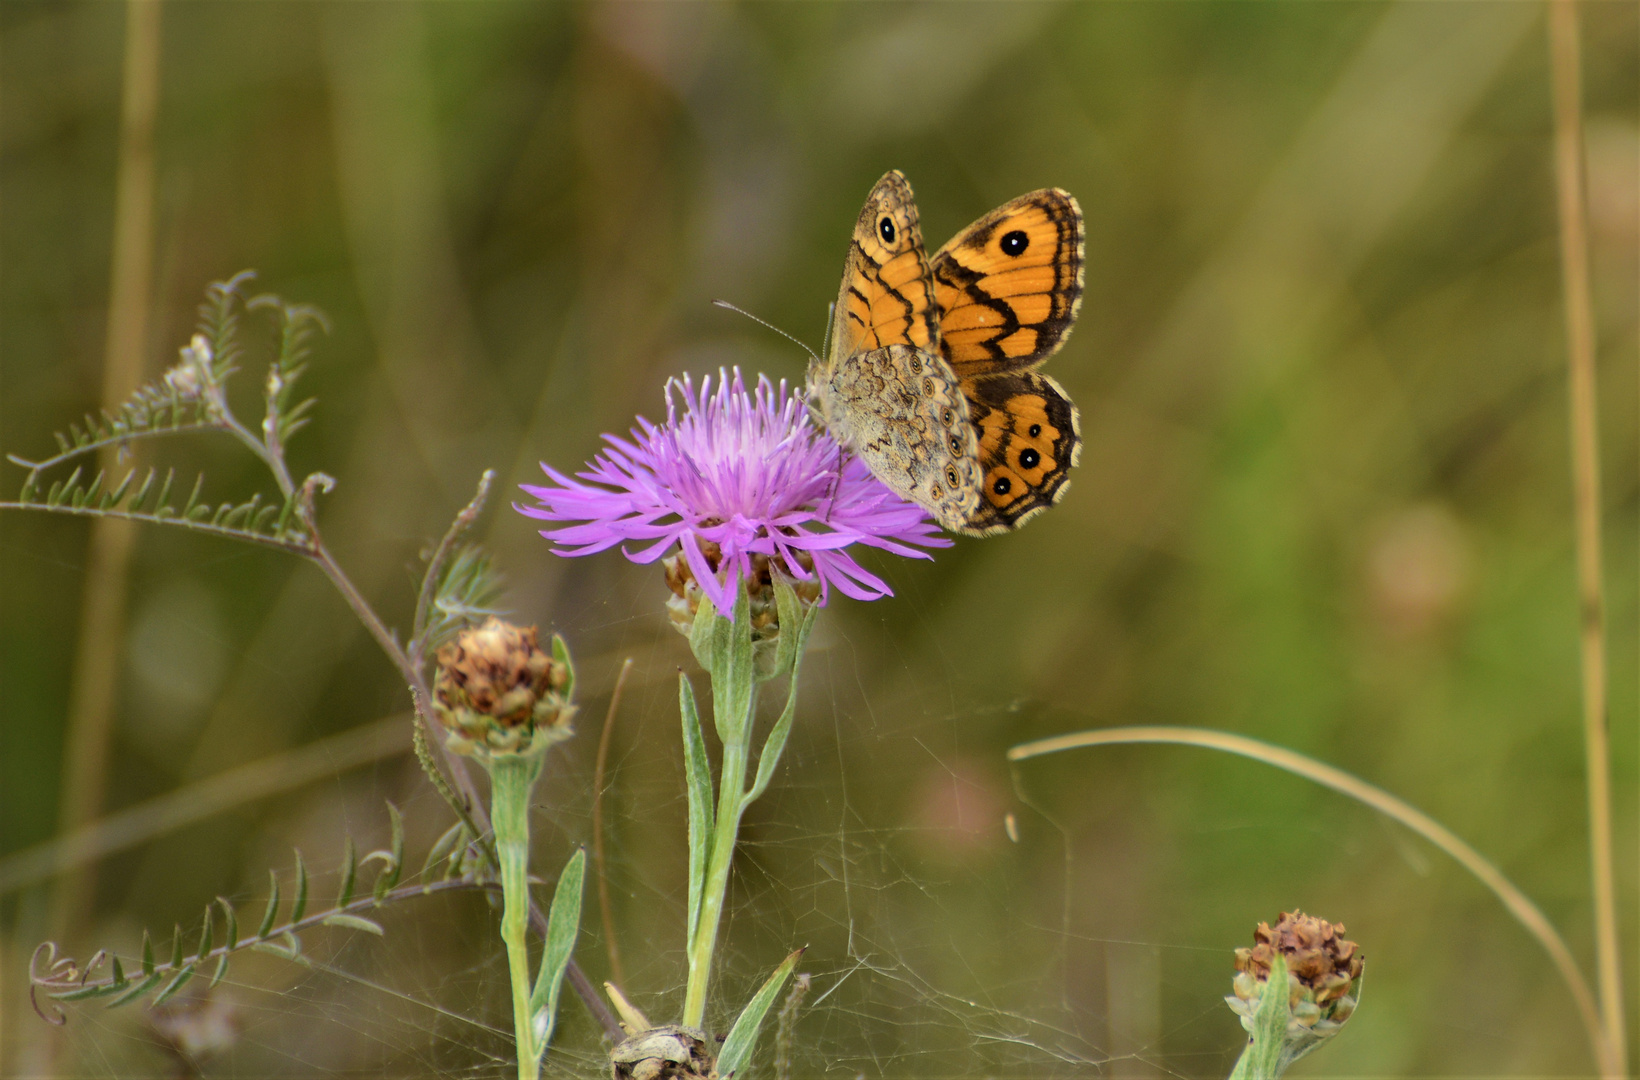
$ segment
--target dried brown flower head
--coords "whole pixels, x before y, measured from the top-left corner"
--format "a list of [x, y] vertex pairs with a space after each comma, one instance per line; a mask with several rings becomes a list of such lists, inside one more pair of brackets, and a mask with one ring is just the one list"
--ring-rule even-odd
[[1236, 949], [1235, 968], [1260, 982], [1267, 981], [1273, 955], [1278, 951], [1283, 955], [1290, 976], [1310, 990], [1317, 1005], [1324, 1006], [1347, 995], [1353, 983], [1362, 973], [1363, 963], [1357, 944], [1344, 938], [1345, 927], [1295, 911], [1282, 914], [1274, 927], [1261, 922], [1255, 932], [1255, 947]]
[[434, 693], [436, 714], [447, 730], [450, 748], [462, 753], [525, 753], [571, 736], [571, 721], [576, 710], [568, 698], [574, 681], [566, 656], [558, 659], [539, 648], [537, 628], [521, 628], [492, 616], [482, 626], [468, 628], [438, 651]]
[[709, 1049], [706, 1034], [696, 1029], [674, 1025], [665, 1025], [637, 1033], [613, 1048], [610, 1053], [613, 1080], [707, 1080], [715, 1075], [715, 1060]]

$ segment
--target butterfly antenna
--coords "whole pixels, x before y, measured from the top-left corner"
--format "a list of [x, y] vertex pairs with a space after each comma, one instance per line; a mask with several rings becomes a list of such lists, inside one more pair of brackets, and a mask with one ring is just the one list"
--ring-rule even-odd
[[725, 300], [712, 300], [713, 305], [741, 314], [799, 346], [806, 352], [818, 363], [820, 358], [808, 345], [781, 329]]

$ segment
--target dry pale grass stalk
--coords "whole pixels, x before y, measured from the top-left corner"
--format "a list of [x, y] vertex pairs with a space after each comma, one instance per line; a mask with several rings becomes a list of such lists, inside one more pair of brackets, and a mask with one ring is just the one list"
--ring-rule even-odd
[[606, 868], [603, 817], [603, 806], [607, 757], [613, 728], [626, 682], [634, 663], [631, 658], [626, 658], [617, 677], [597, 748], [593, 782], [594, 794], [592, 822], [593, 842], [601, 917], [604, 930], [604, 936], [613, 982], [618, 986], [626, 984], [613, 922]]
[[411, 749], [412, 721], [402, 713], [230, 769], [121, 810], [75, 830], [0, 858], [0, 897], [260, 799], [286, 792], [375, 762], [407, 753]]
[[1593, 1053], [1604, 1077], [1621, 1076], [1621, 1065], [1605, 1036], [1596, 999], [1564, 940], [1540, 909], [1492, 863], [1446, 827], [1399, 798], [1348, 773], [1295, 752], [1238, 735], [1204, 729], [1157, 726], [1140, 726], [1078, 732], [1011, 747], [1008, 759], [1016, 762], [1073, 749], [1122, 744], [1167, 744], [1196, 746], [1239, 755], [1277, 767], [1349, 796], [1406, 826], [1453, 858], [1496, 895], [1513, 917], [1544, 947], [1567, 986], [1584, 1023]]
[[1551, 0], [1548, 6], [1548, 32], [1554, 120], [1554, 152], [1566, 327], [1577, 574], [1581, 621], [1580, 643], [1592, 885], [1595, 920], [1597, 977], [1609, 1060], [1603, 1070], [1606, 1076], [1620, 1076], [1627, 1057], [1613, 867], [1605, 627], [1601, 532], [1601, 491], [1598, 452], [1597, 388], [1595, 363], [1596, 337], [1589, 278], [1581, 111], [1581, 69], [1578, 15], [1575, 0]]
[[[121, 126], [112, 257], [110, 304], [101, 405], [112, 409], [125, 400], [140, 385], [149, 330], [154, 242], [154, 130], [159, 98], [161, 9], [158, 0], [131, 0], [127, 3]], [[59, 829], [66, 833], [101, 813], [115, 694], [122, 659], [128, 570], [136, 528], [133, 522], [106, 517], [93, 521], [71, 688], [64, 764], [60, 790]], [[86, 915], [93, 889], [92, 868], [88, 867], [60, 881], [53, 902], [53, 937], [69, 939]], [[105, 451], [99, 464], [111, 476], [116, 463], [111, 451]]]

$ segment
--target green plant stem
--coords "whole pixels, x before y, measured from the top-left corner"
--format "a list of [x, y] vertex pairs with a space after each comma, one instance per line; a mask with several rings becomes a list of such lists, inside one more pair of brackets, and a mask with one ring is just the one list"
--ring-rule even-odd
[[492, 792], [492, 820], [503, 890], [503, 909], [501, 933], [508, 955], [519, 1080], [538, 1080], [540, 1055], [537, 1051], [531, 1020], [530, 997], [532, 988], [527, 940], [531, 903], [528, 884], [529, 844], [528, 812], [531, 794], [543, 768], [541, 754], [523, 755], [498, 755], [490, 761]]
[[[751, 718], [755, 710], [755, 691], [748, 696], [752, 704], [740, 729], [741, 738], [724, 743], [716, 826], [712, 839], [700, 916], [694, 941], [690, 944], [688, 977], [683, 1025], [699, 1028], [703, 1022], [712, 959], [733, 859], [739, 824], [749, 801], [745, 786]], [[714, 678], [714, 704], [729, 694], [728, 688], [719, 686]]]

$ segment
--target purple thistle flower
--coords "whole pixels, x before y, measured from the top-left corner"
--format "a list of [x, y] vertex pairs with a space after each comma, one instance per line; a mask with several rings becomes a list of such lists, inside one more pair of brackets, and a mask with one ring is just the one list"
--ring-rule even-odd
[[922, 548], [950, 546], [921, 506], [900, 499], [810, 420], [804, 401], [782, 381], [777, 388], [760, 375], [754, 392], [747, 393], [737, 367], [732, 376], [720, 369], [716, 391], [708, 374], [697, 394], [688, 375], [666, 383], [667, 421], [659, 427], [639, 416], [630, 441], [606, 434], [606, 449], [573, 479], [542, 463], [552, 485], [521, 485], [540, 505], [514, 507], [525, 515], [547, 521], [579, 523], [541, 532], [562, 556], [583, 556], [633, 541], [646, 546], [621, 550], [634, 563], [653, 563], [678, 544], [693, 575], [717, 610], [731, 616], [739, 582], [752, 574], [752, 556], [764, 555], [791, 579], [818, 580], [822, 605], [832, 584], [849, 597], [868, 601], [892, 594], [886, 583], [857, 564], [848, 548], [859, 543], [908, 557], [931, 558]]

